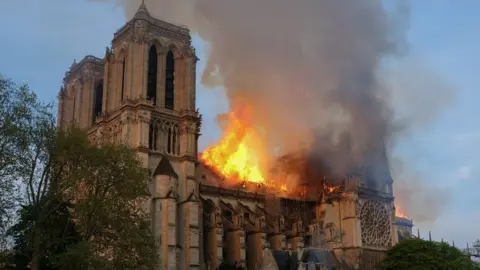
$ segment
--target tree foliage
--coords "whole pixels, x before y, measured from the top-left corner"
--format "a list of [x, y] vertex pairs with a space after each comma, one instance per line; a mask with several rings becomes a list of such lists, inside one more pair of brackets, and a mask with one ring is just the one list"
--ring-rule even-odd
[[[43, 270], [60, 270], [55, 260], [61, 255], [66, 253], [69, 248], [80, 242], [81, 238], [75, 229], [75, 225], [70, 214], [70, 206], [67, 204], [61, 204], [62, 206], [57, 208], [46, 223], [46, 228], [43, 232], [42, 239], [44, 250], [44, 255], [39, 264], [39, 268]], [[4, 258], [4, 270], [23, 269], [28, 269], [33, 251], [29, 243], [34, 227], [34, 222], [37, 218], [33, 207], [28, 205], [23, 207], [19, 211], [19, 219], [17, 223], [9, 229], [8, 234], [13, 238], [14, 246], [9, 255]], [[54, 205], [60, 204], [59, 202], [55, 202]]]
[[[143, 169], [134, 150], [125, 145], [119, 145], [106, 143], [99, 146], [90, 144], [87, 133], [73, 126], [65, 130], [57, 130], [51, 108], [38, 102], [35, 95], [26, 87], [15, 88], [18, 93], [11, 98], [4, 98], [1, 110], [5, 112], [18, 110], [15, 114], [4, 116], [1, 123], [0, 158], [0, 180], [13, 185], [4, 190], [13, 189], [15, 183], [22, 187], [23, 204], [19, 212], [19, 218], [14, 226], [9, 229], [9, 234], [13, 240], [13, 249], [2, 254], [9, 269], [90, 269], [152, 269], [156, 263], [157, 253], [146, 208], [149, 197], [148, 187], [149, 177], [147, 170]], [[4, 82], [7, 95], [13, 95], [11, 89], [15, 85], [6, 79]], [[6, 192], [1, 192], [0, 200], [12, 201]], [[21, 100], [26, 101], [22, 107]]]
[[154, 266], [156, 254], [147, 213], [144, 206], [148, 198], [148, 187], [149, 177], [147, 171], [143, 169], [134, 151], [126, 145], [104, 144], [100, 147], [90, 144], [86, 133], [73, 127], [65, 131], [47, 132], [53, 139], [45, 139], [43, 143], [35, 144], [39, 147], [31, 150], [30, 155], [33, 164], [29, 167], [31, 177], [27, 179], [27, 191], [29, 203], [36, 213], [32, 232], [30, 236], [32, 269], [40, 269], [41, 262], [47, 255], [48, 247], [58, 245], [57, 241], [66, 241], [62, 238], [46, 239], [41, 237], [53, 227], [48, 224], [56, 215], [58, 209], [68, 206], [70, 212], [80, 239], [77, 244], [68, 246], [67, 250], [55, 258], [55, 265], [63, 269], [149, 269]]
[[[34, 92], [32, 92], [26, 84], [18, 85], [12, 81], [0, 75], [0, 240], [6, 239], [5, 234], [7, 228], [10, 223], [15, 207], [15, 202], [19, 201], [18, 192], [18, 179], [26, 175], [23, 168], [25, 164], [24, 152], [28, 149], [31, 143], [31, 135], [37, 132], [37, 127], [46, 123], [51, 124], [53, 117], [51, 113], [52, 106], [38, 101]], [[6, 243], [0, 242], [1, 245]]]
[[388, 251], [387, 256], [379, 268], [384, 270], [393, 269], [464, 269], [480, 269], [480, 268], [458, 249], [449, 245], [447, 243], [430, 241], [414, 238], [405, 240], [395, 245], [392, 249]]

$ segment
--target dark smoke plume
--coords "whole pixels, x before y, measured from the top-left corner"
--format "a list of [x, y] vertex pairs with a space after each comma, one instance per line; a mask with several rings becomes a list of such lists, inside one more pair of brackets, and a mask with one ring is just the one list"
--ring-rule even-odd
[[[391, 133], [391, 111], [386, 100], [388, 93], [376, 76], [382, 61], [398, 52], [404, 45], [403, 34], [393, 27], [398, 21], [398, 12], [406, 10], [401, 1], [390, 12], [385, 9], [381, 1], [331, 0], [316, 1], [256, 0], [235, 1], [215, 0], [207, 1], [179, 0], [145, 1], [150, 11], [161, 18], [187, 25], [209, 44], [209, 53], [202, 79], [204, 85], [225, 87], [232, 111], [247, 105], [257, 117], [252, 125], [265, 131], [265, 140], [274, 148], [281, 146], [282, 154], [308, 149], [308, 157], [321, 160], [335, 171], [344, 172], [350, 168], [350, 163], [361, 163], [374, 152], [382, 150]], [[126, 16], [132, 16], [140, 1], [130, 1], [126, 3]]]
[[[380, 168], [372, 173], [375, 187], [381, 188], [382, 181], [388, 181], [390, 177], [386, 153], [394, 144], [393, 137], [399, 130], [391, 97], [406, 96], [392, 93], [398, 87], [390, 88], [383, 73], [383, 65], [406, 51], [405, 36], [409, 14], [408, 1], [400, 0], [383, 1], [379, 0], [214, 0], [145, 0], [145, 4], [153, 15], [162, 19], [187, 26], [203, 40], [207, 42], [208, 53], [201, 83], [208, 87], [223, 86], [232, 112], [248, 107], [254, 117], [252, 125], [262, 135], [271, 157], [270, 163], [275, 163], [278, 157], [300, 157], [304, 160], [291, 168], [282, 169], [296, 171], [299, 176], [305, 171], [305, 167], [314, 168], [312, 175], [340, 175], [360, 167]], [[131, 19], [140, 4], [140, 0], [117, 0], [124, 4], [126, 17]], [[414, 93], [408, 89], [399, 89], [407, 93]], [[388, 11], [384, 5], [385, 1], [389, 3]], [[402, 123], [401, 129], [410, 123]]]

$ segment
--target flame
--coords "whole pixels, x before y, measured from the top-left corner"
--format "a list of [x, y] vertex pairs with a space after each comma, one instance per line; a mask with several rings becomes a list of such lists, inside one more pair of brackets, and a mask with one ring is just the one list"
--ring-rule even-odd
[[395, 206], [396, 211], [395, 212], [395, 216], [398, 217], [403, 218], [410, 219], [402, 210], [399, 206]]
[[218, 143], [207, 148], [200, 157], [205, 164], [215, 170], [222, 175], [229, 181], [247, 181], [262, 184], [266, 184], [266, 179], [261, 169], [262, 160], [266, 156], [262, 155], [263, 144], [261, 140], [261, 136], [253, 126], [249, 120], [248, 110], [236, 112], [232, 112], [228, 113], [227, 118], [228, 122], [225, 131], [223, 135]]

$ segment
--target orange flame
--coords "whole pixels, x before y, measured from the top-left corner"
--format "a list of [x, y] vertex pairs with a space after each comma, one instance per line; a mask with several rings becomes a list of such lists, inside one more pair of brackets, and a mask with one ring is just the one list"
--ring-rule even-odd
[[398, 217], [403, 218], [410, 219], [402, 210], [400, 207], [396, 206], [395, 207], [396, 211], [395, 212], [395, 216]]
[[248, 119], [248, 111], [244, 111], [235, 113], [231, 111], [228, 115], [228, 124], [223, 136], [218, 143], [207, 148], [203, 153], [201, 157], [204, 163], [224, 176], [227, 180], [244, 181], [266, 184], [266, 181], [261, 169], [262, 159], [263, 158], [261, 154], [263, 149], [260, 135], [252, 126]]

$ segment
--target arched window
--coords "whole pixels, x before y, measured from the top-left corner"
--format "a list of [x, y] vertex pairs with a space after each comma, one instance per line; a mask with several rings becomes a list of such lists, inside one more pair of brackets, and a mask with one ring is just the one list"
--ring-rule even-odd
[[172, 154], [175, 154], [173, 155], [177, 154], [176, 150], [177, 140], [177, 135], [175, 129], [173, 132], [172, 145], [171, 150]]
[[167, 140], [168, 138], [167, 147], [167, 153], [171, 153], [172, 149], [172, 128], [169, 128], [168, 131], [168, 136]]
[[147, 99], [152, 100], [153, 98], [153, 104], [156, 105], [157, 82], [157, 51], [155, 45], [152, 45], [149, 50], [148, 71], [148, 76], [147, 95]]
[[154, 135], [154, 128], [153, 124], [150, 124], [149, 127], [149, 149], [151, 150], [155, 150], [154, 147], [155, 136]]
[[92, 123], [94, 123], [97, 116], [98, 116], [102, 113], [103, 93], [103, 80], [97, 84], [97, 85], [94, 91], [93, 111]]
[[125, 75], [126, 63], [126, 59], [124, 56], [122, 66], [122, 77], [121, 94], [121, 101], [125, 100], [124, 99], [125, 80]]
[[166, 58], [165, 84], [165, 108], [173, 110], [174, 108], [174, 91], [175, 63], [174, 56], [172, 51], [168, 51]]

